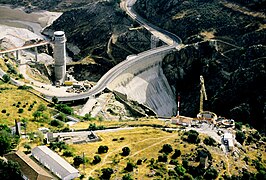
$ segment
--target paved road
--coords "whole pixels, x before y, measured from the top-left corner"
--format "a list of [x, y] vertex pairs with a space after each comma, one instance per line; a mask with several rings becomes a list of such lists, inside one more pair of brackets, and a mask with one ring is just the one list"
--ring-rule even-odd
[[155, 36], [158, 37], [164, 42], [169, 45], [179, 44], [183, 43], [182, 42], [181, 38], [170, 32], [162, 29], [150, 23], [137, 14], [133, 7], [133, 6], [137, 0], [124, 0], [121, 4], [121, 8], [124, 9], [129, 16], [136, 21], [150, 32]]
[[[168, 52], [172, 50], [175, 50], [179, 43], [181, 43], [181, 39], [178, 37], [153, 25], [149, 23], [138, 15], [134, 11], [132, 7], [137, 0], [126, 0], [124, 6], [125, 9], [128, 14], [152, 33], [156, 35], [156, 36], [160, 38], [168, 44], [171, 44], [168, 46], [164, 46], [143, 52], [132, 58], [128, 58], [128, 59], [120, 63], [108, 71], [98, 82], [94, 87], [87, 92], [78, 94], [63, 95], [60, 93], [48, 91], [44, 89], [33, 87], [34, 88], [42, 93], [48, 99], [52, 99], [53, 95], [57, 97], [59, 101], [71, 101], [75, 100], [86, 99], [90, 96], [94, 96], [100, 93], [107, 88], [107, 85], [120, 75], [126, 70], [130, 68], [133, 65], [143, 60], [143, 58], [151, 56], [155, 56], [162, 53]], [[11, 81], [16, 84], [18, 82]]]

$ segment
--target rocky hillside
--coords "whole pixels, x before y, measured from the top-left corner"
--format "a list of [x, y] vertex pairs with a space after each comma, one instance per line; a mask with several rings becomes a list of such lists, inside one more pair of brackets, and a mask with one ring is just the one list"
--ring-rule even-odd
[[[253, 6], [247, 6], [250, 4], [236, 4], [229, 1], [218, 1], [214, 0], [208, 1], [195, 0], [191, 1], [169, 0], [171, 1], [149, 0], [138, 1], [135, 7], [142, 16], [150, 20], [155, 24], [180, 36], [185, 44], [192, 44], [176, 53], [168, 56], [164, 62], [164, 71], [170, 83], [175, 90], [181, 94], [182, 102], [181, 114], [192, 116], [197, 114], [199, 110], [199, 75], [205, 76], [205, 84], [208, 97], [208, 101], [204, 105], [206, 110], [210, 110], [215, 112], [219, 115], [234, 119], [249, 124], [265, 131], [266, 103], [265, 95], [266, 89], [265, 81], [266, 77], [265, 67], [266, 51], [266, 15], [260, 12], [266, 7], [261, 5]], [[210, 39], [218, 39], [217, 45], [208, 41]]]
[[67, 11], [49, 27], [42, 33], [48, 35], [52, 35], [52, 32], [56, 30], [62, 30], [66, 32], [67, 40], [67, 47], [69, 51], [69, 55], [73, 57], [74, 60], [78, 61], [88, 56], [94, 60], [93, 64], [95, 64], [97, 68], [101, 67], [103, 73], [105, 72], [118, 63], [125, 59], [128, 55], [138, 53], [148, 49], [150, 45], [150, 34], [144, 29], [139, 27], [135, 27], [135, 23], [119, 8], [118, 2], [114, 1], [108, 2], [94, 2], [80, 8]]

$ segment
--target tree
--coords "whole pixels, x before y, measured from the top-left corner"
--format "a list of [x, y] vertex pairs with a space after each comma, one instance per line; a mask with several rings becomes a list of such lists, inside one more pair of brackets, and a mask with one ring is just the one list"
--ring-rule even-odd
[[27, 152], [30, 152], [31, 148], [31, 147], [28, 143], [24, 145], [24, 148], [27, 149]]
[[174, 169], [178, 175], [183, 176], [185, 174], [186, 170], [182, 165], [177, 165]]
[[109, 146], [104, 146], [100, 145], [98, 149], [98, 153], [100, 154], [105, 153], [107, 153], [109, 148], [107, 147]]
[[196, 144], [200, 142], [200, 140], [198, 136], [200, 134], [196, 131], [194, 130], [190, 130], [184, 133], [184, 135], [187, 135], [187, 138], [184, 138], [182, 139], [188, 142], [188, 143], [192, 143]]
[[236, 134], [236, 139], [239, 143], [243, 144], [243, 142], [244, 142], [246, 137], [244, 133], [241, 131], [237, 131]]
[[2, 130], [3, 131], [0, 131], [0, 154], [1, 156], [6, 153], [10, 151], [12, 149], [11, 142], [11, 134], [7, 132]]
[[130, 150], [129, 147], [123, 147], [122, 150], [122, 156], [128, 156], [130, 154]]
[[162, 148], [161, 152], [168, 154], [172, 152], [173, 150], [172, 146], [169, 144], [164, 144]]
[[73, 157], [74, 155], [75, 154], [71, 151], [69, 150], [67, 150], [63, 152], [63, 156], [68, 157]]
[[22, 176], [19, 165], [17, 162], [15, 162], [8, 160], [7, 162], [1, 159], [0, 160], [0, 179], [7, 180], [22, 180]]
[[101, 169], [102, 173], [101, 178], [103, 180], [109, 180], [111, 176], [114, 172], [113, 169], [109, 168], [105, 168]]
[[73, 110], [73, 109], [65, 104], [58, 104], [54, 107], [56, 107], [56, 109], [68, 115], [72, 115], [74, 111]]
[[216, 146], [216, 142], [213, 138], [208, 136], [209, 137], [206, 137], [203, 141], [204, 144], [211, 146]]
[[50, 123], [51, 126], [59, 127], [59, 128], [63, 127], [63, 123], [57, 120], [52, 120]]
[[127, 162], [127, 166], [125, 168], [126, 171], [131, 172], [132, 172], [135, 166], [133, 163], [129, 162]]
[[78, 167], [79, 165], [84, 163], [84, 159], [80, 156], [76, 156], [73, 158], [74, 162], [73, 161], [74, 166]]
[[10, 77], [8, 74], [4, 74], [2, 77], [4, 82], [7, 83], [9, 82], [11, 78]]
[[125, 174], [122, 178], [122, 180], [133, 180], [132, 176], [129, 174]]
[[55, 104], [59, 103], [58, 102], [58, 98], [55, 96], [52, 97], [52, 102]]
[[61, 112], [60, 112], [56, 118], [64, 122], [68, 121], [67, 120], [67, 118], [66, 114], [65, 114]]
[[43, 111], [47, 110], [47, 109], [46, 105], [42, 104], [40, 104], [37, 109], [37, 111], [43, 112]]
[[95, 123], [91, 124], [91, 122], [88, 128], [89, 131], [92, 131], [97, 130], [96, 124]]
[[37, 110], [38, 111], [36, 111], [32, 114], [35, 120], [37, 120], [42, 116], [42, 112]]
[[141, 165], [142, 163], [142, 159], [138, 159], [137, 161], [137, 165]]
[[94, 158], [93, 162], [91, 163], [96, 164], [100, 162], [101, 162], [101, 157], [99, 155], [95, 155]]
[[167, 162], [168, 160], [168, 158], [166, 154], [162, 154], [164, 155], [159, 155], [158, 158], [158, 162]]
[[175, 151], [171, 158], [174, 159], [175, 159], [181, 155], [181, 151], [179, 149], [175, 149]]
[[206, 172], [204, 176], [205, 179], [216, 179], [218, 175], [218, 173], [216, 169], [212, 167], [210, 168], [206, 171]]

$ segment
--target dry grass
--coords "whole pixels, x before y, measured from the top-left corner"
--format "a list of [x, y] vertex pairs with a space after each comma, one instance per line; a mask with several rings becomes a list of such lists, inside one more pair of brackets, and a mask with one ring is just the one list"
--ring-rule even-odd
[[[169, 133], [161, 130], [147, 127], [143, 127], [141, 128], [135, 128], [131, 130], [122, 130], [118, 132], [101, 133], [97, 134], [101, 137], [102, 141], [94, 143], [74, 145], [70, 145], [76, 150], [76, 155], [80, 155], [84, 152], [91, 162], [97, 150], [100, 145], [107, 145], [109, 149], [108, 153], [100, 155], [102, 159], [101, 163], [94, 165], [87, 164], [85, 170], [87, 176], [99, 177], [100, 168], [101, 169], [105, 167], [110, 167], [117, 171], [116, 175], [113, 176], [119, 177], [123, 177], [123, 170], [125, 167], [127, 162], [130, 161], [136, 163], [138, 159], [147, 159], [147, 161], [141, 165], [138, 165], [138, 173], [133, 176], [139, 179], [144, 179], [149, 172], [149, 167], [147, 167], [151, 158], [157, 159], [158, 157], [159, 151], [165, 143], [171, 144], [173, 148], [177, 148], [184, 152], [190, 152], [191, 149], [195, 148], [195, 145], [191, 144], [181, 145], [180, 142], [181, 142], [179, 134], [177, 132], [173, 133]], [[121, 156], [122, 148], [126, 146], [130, 147], [131, 152], [130, 155], [126, 157]], [[122, 136], [125, 140], [119, 140]], [[114, 137], [119, 141], [113, 141]], [[83, 168], [81, 166], [80, 170], [83, 172]], [[115, 161], [120, 162], [115, 164]]]
[[[47, 102], [43, 100], [29, 92], [25, 90], [20, 90], [16, 88], [18, 87], [9, 84], [3, 83], [1, 85], [0, 83], [0, 88], [4, 89], [6, 90], [1, 90], [0, 97], [0, 124], [5, 124], [11, 126], [15, 125], [14, 124], [14, 119], [20, 120], [24, 118], [31, 120], [33, 117], [32, 118], [32, 113], [37, 110], [37, 108], [40, 104], [44, 104], [47, 105]], [[28, 131], [36, 130], [40, 124], [38, 123], [29, 121], [28, 126]], [[29, 106], [34, 103], [35, 100], [36, 102], [31, 111], [28, 111]], [[23, 113], [18, 113], [18, 108], [22, 108], [24, 110]], [[44, 113], [50, 114], [49, 110], [46, 110]], [[7, 113], [2, 113], [1, 111], [5, 109]], [[19, 107], [16, 107], [17, 104], [18, 106], [18, 102], [20, 102]], [[15, 106], [12, 105], [15, 104]], [[25, 108], [22, 107], [25, 106]]]
[[[123, 130], [114, 132], [98, 133], [102, 140], [103, 141], [87, 144], [71, 145], [77, 155], [82, 155], [83, 151], [91, 163], [95, 154], [97, 154], [97, 150], [100, 145], [105, 145], [109, 147], [108, 153], [104, 154], [100, 154], [102, 161], [96, 165], [86, 164], [85, 173], [87, 177], [91, 176], [95, 178], [99, 177], [101, 173], [100, 171], [102, 168], [111, 167], [116, 173], [111, 177], [121, 178], [126, 173], [124, 169], [127, 162], [133, 162], [135, 165], [138, 159], [146, 160], [141, 165], [138, 165], [133, 174], [134, 178], [141, 179], [152, 179], [147, 176], [150, 172], [149, 164], [152, 158], [157, 159], [159, 154], [159, 151], [164, 144], [171, 144], [174, 149], [180, 149], [183, 157], [186, 156], [190, 157], [195, 155], [197, 145], [184, 142], [181, 138], [183, 132], [179, 131], [170, 133], [161, 130], [148, 127], [140, 127], [130, 130]], [[256, 173], [256, 169], [250, 166], [246, 166], [245, 161], [242, 159], [247, 155], [254, 158], [258, 156], [258, 151], [251, 151], [246, 154], [242, 152], [240, 153], [240, 157], [235, 157], [232, 153], [224, 154], [222, 150], [218, 147], [207, 146], [202, 143], [199, 144], [207, 148], [212, 155], [212, 165], [219, 173], [219, 178], [224, 174], [234, 175], [232, 174], [238, 175], [238, 170], [245, 168], [250, 172]], [[125, 157], [121, 156], [122, 148], [126, 146], [130, 147], [131, 152], [130, 155]], [[189, 161], [189, 165], [198, 166], [199, 162]], [[207, 135], [200, 134], [201, 143], [206, 136]], [[262, 160], [265, 160], [265, 153], [261, 149], [262, 156]], [[177, 159], [182, 164], [182, 156]], [[82, 166], [78, 169], [82, 172], [84, 172]], [[167, 156], [169, 160], [173, 152]], [[125, 140], [119, 140], [122, 136]], [[71, 162], [72, 162], [72, 159], [67, 159]], [[113, 141], [113, 139], [117, 139], [117, 141]], [[137, 168], [138, 173], [135, 172]], [[226, 169], [223, 168], [224, 165]], [[222, 160], [224, 164], [223, 166]]]
[[215, 34], [214, 36], [215, 31], [204, 31], [200, 33], [204, 38], [206, 40], [212, 39], [215, 38]]
[[27, 67], [26, 72], [27, 75], [34, 80], [37, 81], [44, 83], [45, 83], [49, 84], [50, 82], [50, 81], [46, 76], [42, 75], [39, 71], [34, 68]]
[[187, 11], [183, 12], [181, 12], [176, 14], [176, 15], [172, 17], [172, 20], [182, 19], [183, 18], [187, 15]]

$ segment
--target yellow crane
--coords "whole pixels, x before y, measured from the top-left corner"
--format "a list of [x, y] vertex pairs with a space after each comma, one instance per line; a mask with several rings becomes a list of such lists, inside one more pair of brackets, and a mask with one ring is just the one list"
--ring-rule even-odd
[[199, 113], [202, 113], [203, 111], [203, 101], [206, 100], [207, 100], [207, 96], [205, 87], [204, 83], [204, 79], [202, 75], [200, 77], [200, 83], [201, 87], [200, 92], [200, 106]]
[[205, 120], [209, 121], [214, 124], [215, 124], [217, 119], [217, 115], [215, 113], [208, 111], [203, 111], [203, 104], [204, 100], [207, 100], [207, 96], [205, 87], [204, 83], [204, 79], [202, 75], [200, 77], [200, 83], [201, 87], [200, 92], [200, 105], [199, 112], [197, 116], [198, 119], [201, 120]]

